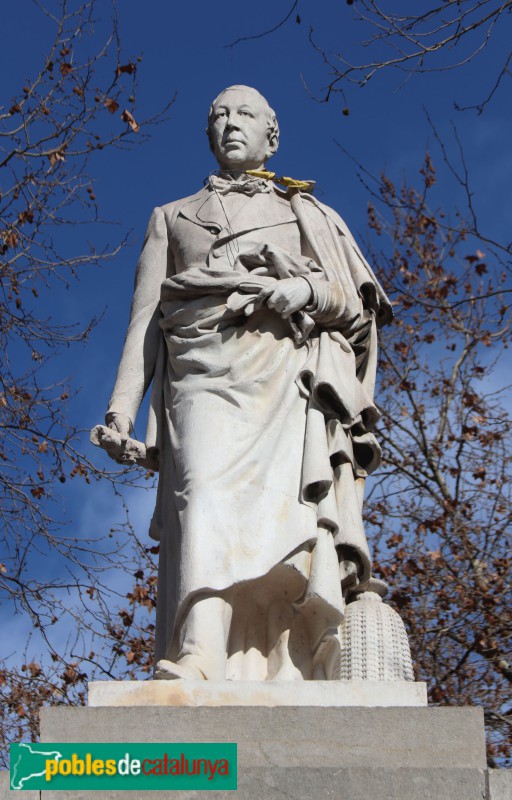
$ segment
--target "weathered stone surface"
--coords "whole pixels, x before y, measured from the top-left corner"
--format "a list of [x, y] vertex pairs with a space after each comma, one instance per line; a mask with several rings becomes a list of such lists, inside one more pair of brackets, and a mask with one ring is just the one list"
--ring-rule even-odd
[[0, 774], [0, 800], [40, 800], [40, 791], [10, 791], [10, 777], [8, 772], [2, 771]]
[[390, 682], [361, 680], [357, 681], [313, 681], [291, 682], [247, 681], [175, 681], [101, 681], [88, 683], [88, 707], [119, 706], [189, 706], [198, 707], [255, 706], [307, 706], [338, 707], [342, 706], [379, 707], [427, 706], [426, 684], [421, 682], [399, 681]]
[[[208, 800], [262, 800], [312, 800], [326, 800], [330, 797], [334, 800], [373, 800], [377, 798], [386, 798], [390, 800], [510, 800], [510, 794], [486, 797], [486, 773], [482, 770], [465, 768], [415, 769], [402, 768], [398, 769], [346, 768], [341, 769], [301, 767], [291, 769], [272, 767], [268, 768], [247, 768], [239, 772], [238, 792], [212, 791], [207, 793]], [[112, 791], [101, 793], [101, 800], [162, 800], [166, 793], [155, 791]], [[42, 800], [100, 800], [98, 792], [84, 791], [67, 792], [50, 790], [42, 793]], [[0, 792], [0, 800], [40, 800], [40, 792], [7, 793], [8, 782], [5, 782], [6, 791], [5, 795]], [[201, 791], [176, 791], [168, 794], [175, 800], [195, 800], [205, 796]]]
[[512, 800], [512, 769], [502, 770], [491, 769], [489, 772], [489, 800]]
[[120, 708], [44, 708], [41, 713], [41, 737], [44, 742], [74, 741], [155, 742], [238, 742], [238, 765], [242, 769], [257, 767], [268, 769], [274, 767], [351, 768], [363, 765], [374, 768], [445, 768], [463, 767], [486, 769], [482, 708], [321, 708], [303, 707], [187, 708], [153, 707], [145, 709], [124, 707]]
[[[482, 709], [473, 708], [371, 708], [248, 707], [188, 708], [151, 707], [141, 712], [141, 708], [49, 708], [42, 711], [42, 741], [160, 741], [238, 741], [238, 792], [208, 792], [208, 800], [282, 800], [328, 800], [375, 800], [512, 800], [512, 770], [485, 770]], [[102, 792], [100, 799], [97, 792], [10, 792], [7, 772], [0, 775], [0, 800], [162, 800], [162, 793], [155, 791]], [[172, 800], [194, 800], [203, 796], [200, 791], [172, 792]]]

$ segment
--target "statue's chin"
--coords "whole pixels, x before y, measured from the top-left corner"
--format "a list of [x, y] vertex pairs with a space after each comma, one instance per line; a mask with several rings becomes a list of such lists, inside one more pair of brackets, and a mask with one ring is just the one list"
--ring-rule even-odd
[[229, 158], [225, 158], [218, 162], [221, 169], [226, 172], [244, 172], [248, 170], [253, 170], [264, 169], [265, 165], [264, 161], [249, 161], [245, 160], [242, 154], [238, 154], [235, 152], [229, 155]]

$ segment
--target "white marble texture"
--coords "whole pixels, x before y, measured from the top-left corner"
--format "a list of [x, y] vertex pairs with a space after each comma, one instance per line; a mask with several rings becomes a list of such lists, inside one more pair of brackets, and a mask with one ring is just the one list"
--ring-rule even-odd
[[[256, 90], [238, 85], [222, 92], [211, 105], [208, 121], [209, 144], [221, 170], [196, 194], [156, 208], [149, 223], [137, 271], [129, 327], [106, 420], [116, 437], [97, 426], [93, 437], [117, 461], [159, 465], [159, 488], [150, 533], [160, 544], [156, 645], [157, 677], [165, 679], [335, 680], [341, 650], [340, 625], [352, 591], [369, 583], [372, 563], [361, 517], [365, 477], [379, 465], [380, 449], [372, 430], [380, 415], [373, 401], [378, 326], [391, 320], [390, 303], [341, 217], [311, 195], [312, 182], [280, 186], [270, 180], [264, 165], [278, 147], [279, 129], [274, 111]], [[151, 400], [145, 444], [130, 438], [141, 401], [149, 391]]]
[[397, 681], [389, 682], [361, 680], [343, 681], [302, 681], [298, 682], [278, 681], [196, 681], [176, 680], [172, 681], [97, 681], [89, 683], [88, 707], [167, 706], [206, 707], [239, 706], [265, 706], [269, 707], [298, 706], [341, 707], [345, 706], [368, 707], [402, 707], [427, 705], [427, 685], [422, 682]]

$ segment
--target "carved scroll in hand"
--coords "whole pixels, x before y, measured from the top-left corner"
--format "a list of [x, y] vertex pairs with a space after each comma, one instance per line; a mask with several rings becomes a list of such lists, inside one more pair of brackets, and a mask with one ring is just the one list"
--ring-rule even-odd
[[118, 463], [124, 465], [130, 465], [135, 464], [149, 470], [158, 471], [159, 467], [158, 458], [158, 454], [154, 448], [147, 449], [145, 444], [134, 439], [121, 437], [119, 432], [103, 425], [97, 425], [92, 430], [90, 434], [90, 441], [95, 445], [100, 447], [105, 450], [110, 457]]

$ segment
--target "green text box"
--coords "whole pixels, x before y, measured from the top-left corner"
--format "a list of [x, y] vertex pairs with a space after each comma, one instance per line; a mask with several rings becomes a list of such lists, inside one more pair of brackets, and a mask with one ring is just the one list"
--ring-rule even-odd
[[10, 779], [10, 790], [133, 790], [179, 790], [235, 790], [237, 786], [237, 745], [233, 743], [165, 743], [158, 744], [132, 743], [20, 743], [10, 745], [11, 758]]

